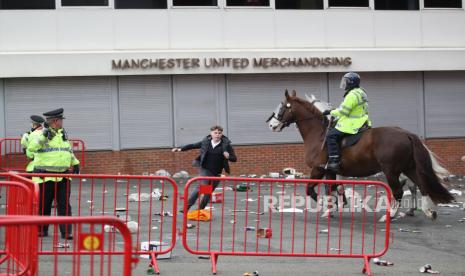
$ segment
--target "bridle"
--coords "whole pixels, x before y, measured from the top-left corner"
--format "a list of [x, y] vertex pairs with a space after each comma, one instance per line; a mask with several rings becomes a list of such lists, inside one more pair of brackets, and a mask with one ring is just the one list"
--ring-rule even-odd
[[[283, 128], [288, 126], [293, 123], [297, 123], [302, 121], [318, 119], [319, 120], [323, 119], [324, 121], [324, 116], [316, 115], [293, 121], [289, 121], [283, 122], [283, 117], [286, 110], [290, 110], [289, 111], [292, 115], [292, 110], [291, 105], [289, 102], [285, 104], [282, 101], [278, 106], [276, 110], [276, 112], [273, 112], [266, 121], [267, 123], [273, 118], [283, 124]], [[283, 107], [285, 106], [286, 108]]]

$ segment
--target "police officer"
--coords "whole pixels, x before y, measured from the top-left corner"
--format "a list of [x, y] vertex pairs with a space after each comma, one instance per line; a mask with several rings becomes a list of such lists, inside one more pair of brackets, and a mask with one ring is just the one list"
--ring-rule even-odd
[[[36, 115], [32, 115], [30, 116], [31, 124], [31, 130], [23, 134], [21, 140], [21, 145], [23, 149], [23, 151], [26, 155], [26, 150], [31, 136], [37, 134], [43, 127], [42, 125], [45, 121], [43, 117]], [[26, 172], [31, 173], [33, 170], [33, 160], [31, 160], [28, 164], [26, 168]]]
[[[73, 167], [72, 172], [76, 174], [80, 173], [79, 161], [74, 154], [66, 133], [63, 127], [63, 108], [59, 108], [42, 114], [46, 117], [47, 128], [43, 128], [40, 133], [30, 140], [27, 151], [34, 159], [34, 173], [67, 173], [71, 166]], [[70, 179], [59, 177], [33, 177], [33, 181], [39, 184], [40, 190], [39, 215], [50, 215], [52, 202], [56, 193], [56, 201], [59, 216], [71, 216], [71, 207], [69, 202], [70, 194]], [[71, 225], [60, 225], [61, 237], [65, 239], [73, 239]], [[48, 236], [48, 225], [44, 225], [39, 234], [41, 236]]]
[[332, 115], [336, 121], [336, 126], [329, 131], [326, 137], [326, 142], [328, 154], [328, 163], [326, 167], [327, 170], [332, 173], [337, 173], [339, 169], [340, 157], [340, 146], [339, 144], [343, 137], [357, 133], [362, 126], [366, 124], [371, 127], [371, 122], [369, 118], [368, 110], [367, 95], [364, 89], [360, 87], [360, 77], [357, 73], [349, 72], [344, 75], [341, 80], [340, 87], [341, 89], [345, 90], [344, 99], [340, 106], [336, 109], [323, 111], [323, 115]]

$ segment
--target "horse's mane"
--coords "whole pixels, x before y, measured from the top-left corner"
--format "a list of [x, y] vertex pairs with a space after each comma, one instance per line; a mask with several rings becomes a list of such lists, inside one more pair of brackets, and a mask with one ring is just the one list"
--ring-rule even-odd
[[307, 100], [305, 100], [296, 96], [292, 98], [294, 99], [293, 100], [299, 103], [311, 113], [316, 116], [321, 116], [323, 123], [324, 126], [326, 127], [328, 123], [328, 119], [326, 116], [322, 116], [322, 110], [320, 110], [320, 108], [326, 108], [323, 106], [330, 106], [326, 103], [320, 102], [317, 103], [322, 103], [322, 106], [319, 108], [313, 103], [312, 103]]

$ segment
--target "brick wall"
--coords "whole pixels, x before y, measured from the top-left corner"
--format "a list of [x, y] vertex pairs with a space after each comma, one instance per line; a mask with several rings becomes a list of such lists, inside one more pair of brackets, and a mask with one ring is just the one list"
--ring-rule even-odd
[[[183, 152], [172, 153], [170, 149], [147, 149], [143, 150], [105, 151], [86, 152], [86, 166], [82, 173], [141, 174], [145, 172], [152, 173], [160, 169], [165, 169], [172, 173], [182, 170], [186, 170], [191, 174], [197, 174], [197, 169], [192, 167], [191, 163], [198, 153], [198, 151], [194, 150]], [[277, 144], [273, 145], [235, 146], [236, 153], [240, 162], [232, 163], [232, 175], [249, 174], [253, 173], [258, 175], [265, 174], [271, 171], [279, 172], [286, 167], [292, 167], [308, 175], [309, 171], [304, 162], [303, 149], [303, 144]], [[465, 138], [460, 139], [428, 139], [426, 143], [430, 149], [440, 157], [450, 171], [455, 174], [465, 174], [465, 162], [461, 161], [461, 157], [465, 155]]]

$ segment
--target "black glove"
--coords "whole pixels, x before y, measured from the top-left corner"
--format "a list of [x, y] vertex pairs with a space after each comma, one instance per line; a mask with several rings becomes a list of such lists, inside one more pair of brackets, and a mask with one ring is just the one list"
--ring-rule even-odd
[[53, 138], [52, 135], [52, 133], [50, 129], [48, 128], [44, 128], [43, 131], [43, 135], [50, 140]]
[[73, 174], [79, 174], [80, 172], [80, 167], [78, 163], [77, 165], [74, 165], [73, 167], [73, 171], [72, 169]]
[[323, 116], [330, 115], [331, 110], [325, 110], [322, 114]]

